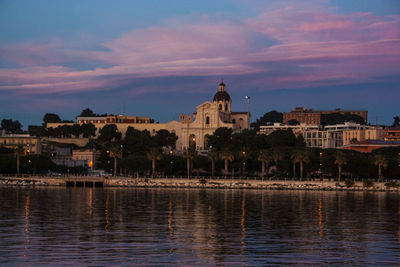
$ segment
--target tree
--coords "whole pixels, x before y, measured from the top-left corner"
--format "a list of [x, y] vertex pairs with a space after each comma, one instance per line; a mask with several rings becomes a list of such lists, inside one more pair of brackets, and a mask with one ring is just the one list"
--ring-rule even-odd
[[93, 112], [90, 108], [85, 108], [87, 109], [82, 110], [81, 114], [77, 116], [80, 117], [104, 117], [109, 115], [107, 113], [103, 114], [97, 114]]
[[16, 157], [16, 165], [17, 173], [19, 176], [20, 172], [20, 156], [23, 156], [25, 151], [24, 147], [20, 145], [18, 145], [15, 150], [14, 153]]
[[283, 119], [283, 114], [280, 112], [274, 110], [264, 114], [263, 116], [256, 120], [256, 122], [251, 124], [252, 127], [259, 128], [260, 126], [275, 123], [282, 123]]
[[1, 124], [1, 129], [6, 131], [6, 132], [15, 134], [22, 133], [22, 126], [20, 122], [18, 120], [14, 121], [11, 119], [2, 119]]
[[151, 147], [147, 154], [148, 159], [152, 161], [152, 178], [154, 178], [156, 169], [156, 160], [160, 160], [161, 158], [161, 152], [159, 148], [155, 147]]
[[293, 167], [293, 178], [297, 177], [296, 176], [296, 165], [298, 162], [298, 154], [299, 154], [298, 150], [293, 150], [291, 154], [291, 156]]
[[227, 143], [230, 139], [231, 141], [233, 130], [230, 128], [225, 127], [221, 127], [217, 129], [216, 129], [212, 135], [207, 135], [208, 145], [219, 151], [222, 151], [223, 147], [226, 146]]
[[152, 138], [158, 147], [164, 147], [175, 148], [176, 142], [178, 138], [175, 133], [170, 133], [168, 130], [162, 129], [158, 131], [154, 137]]
[[272, 154], [267, 150], [261, 150], [258, 155], [258, 162], [259, 160], [262, 164], [262, 168], [261, 175], [263, 181], [265, 174], [265, 170], [267, 170], [267, 175], [268, 173], [268, 167], [269, 163], [273, 161], [274, 160]]
[[374, 163], [377, 167], [378, 165], [378, 172], [379, 180], [382, 180], [382, 167], [385, 168], [387, 168], [388, 164], [388, 160], [386, 158], [383, 154], [377, 154], [376, 156], [375, 154]]
[[130, 154], [141, 155], [146, 156], [146, 151], [147, 151], [149, 147], [153, 147], [153, 146], [157, 147], [157, 142], [154, 137], [151, 136], [149, 131], [146, 130], [142, 131], [135, 129], [132, 127], [128, 127], [127, 132], [126, 130], [124, 141], [123, 139], [124, 149], [124, 153], [126, 154]]
[[396, 116], [394, 117], [393, 118], [394, 121], [392, 125], [394, 127], [399, 127], [400, 125], [400, 117], [398, 116]]
[[116, 176], [117, 170], [117, 159], [121, 159], [122, 157], [122, 147], [118, 145], [114, 144], [110, 149], [110, 158], [111, 156], [114, 160], [114, 174], [112, 175]]
[[296, 119], [292, 119], [288, 121], [288, 125], [299, 125], [300, 124], [299, 121], [296, 120]]
[[44, 136], [46, 133], [46, 131], [44, 127], [43, 126], [29, 125], [28, 127], [28, 131], [29, 135], [39, 137]]
[[297, 149], [299, 150], [295, 150], [292, 155], [292, 158], [294, 162], [299, 162], [300, 164], [300, 180], [303, 180], [303, 171], [304, 163], [308, 163], [310, 160], [310, 156], [308, 150], [304, 149]]
[[212, 164], [211, 165], [211, 176], [212, 180], [214, 178], [215, 168], [215, 159], [216, 161], [219, 157], [219, 152], [212, 147], [211, 148], [208, 153], [207, 155], [209, 159], [210, 159]]
[[335, 155], [335, 164], [338, 165], [338, 179], [339, 183], [341, 179], [342, 167], [343, 165], [347, 164], [348, 161], [346, 155], [343, 151], [337, 151], [337, 153]]
[[337, 112], [335, 113], [325, 114], [321, 114], [321, 124], [324, 125], [329, 125], [342, 124], [345, 122], [354, 122], [360, 124], [364, 124], [366, 123], [363, 118], [359, 116], [354, 114], [350, 114], [349, 112], [342, 114]]
[[225, 172], [224, 176], [225, 180], [228, 174], [228, 161], [231, 162], [234, 160], [234, 156], [232, 151], [230, 149], [226, 148], [225, 148], [222, 150], [221, 157], [224, 161], [224, 172]]
[[122, 135], [118, 130], [117, 126], [114, 124], [106, 124], [99, 132], [100, 134], [99, 139], [100, 141], [109, 142], [113, 140], [117, 141], [120, 140]]
[[43, 123], [46, 128], [46, 126], [47, 123], [57, 123], [61, 122], [61, 121], [60, 117], [56, 114], [52, 113], [46, 113], [43, 118]]
[[283, 156], [283, 152], [282, 148], [275, 147], [277, 148], [273, 148], [270, 152], [274, 162], [275, 162], [275, 165], [278, 166], [279, 161], [282, 160]]
[[95, 136], [96, 132], [96, 127], [91, 123], [87, 123], [89, 124], [83, 124], [79, 127], [81, 127], [81, 132], [83, 135], [83, 137], [89, 138]]
[[79, 116], [80, 117], [94, 117], [97, 115], [89, 108], [87, 108], [83, 110], [82, 111]]
[[[282, 147], [287, 146], [291, 147], [296, 145], [298, 142], [296, 137], [291, 130], [278, 130], [273, 132], [267, 136], [267, 142], [270, 148], [271, 147]], [[302, 144], [298, 144], [300, 145], [304, 145], [304, 143]]]
[[195, 148], [194, 147], [190, 147], [184, 151], [183, 156], [187, 161], [187, 176], [189, 180], [191, 178], [192, 168], [192, 162], [196, 156], [197, 154], [197, 152]]

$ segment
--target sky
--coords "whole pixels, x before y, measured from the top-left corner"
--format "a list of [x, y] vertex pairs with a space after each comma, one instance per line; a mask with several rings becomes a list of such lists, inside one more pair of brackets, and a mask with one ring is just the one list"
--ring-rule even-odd
[[148, 116], [159, 122], [178, 120], [180, 113], [193, 114], [196, 106], [212, 98], [222, 78], [232, 99], [232, 110], [247, 111], [246, 95], [250, 96], [250, 109], [253, 120], [272, 110], [287, 112], [298, 106], [316, 109], [368, 109], [370, 123], [391, 124], [394, 116], [400, 115], [400, 0], [264, 0], [230, 1], [208, 0], [196, 1], [178, 0], [116, 1], [94, 0], [0, 0], [0, 118], [18, 119], [24, 126], [40, 124], [45, 113], [58, 113], [62, 119], [73, 120], [87, 106], [97, 113], [105, 113]]

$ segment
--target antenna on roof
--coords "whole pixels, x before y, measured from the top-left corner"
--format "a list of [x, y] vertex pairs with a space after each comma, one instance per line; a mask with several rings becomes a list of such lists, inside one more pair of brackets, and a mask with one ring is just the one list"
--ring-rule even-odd
[[125, 98], [123, 101], [123, 109], [122, 114], [125, 115], [125, 111], [126, 107], [125, 102]]

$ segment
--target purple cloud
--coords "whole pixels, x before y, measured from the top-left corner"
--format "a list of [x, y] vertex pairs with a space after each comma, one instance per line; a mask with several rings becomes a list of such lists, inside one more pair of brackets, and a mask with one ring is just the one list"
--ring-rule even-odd
[[[118, 38], [101, 43], [105, 49], [82, 50], [67, 44], [64, 48], [62, 40], [54, 40], [47, 44], [27, 43], [0, 46], [0, 58], [18, 64], [19, 68], [0, 68], [0, 89], [22, 94], [69, 93], [94, 90], [111, 90], [118, 87], [127, 86], [135, 79], [142, 78], [177, 76], [224, 76], [268, 74], [274, 71], [274, 65], [279, 63], [288, 66], [268, 77], [268, 81], [259, 78], [251, 82], [264, 89], [291, 88], [370, 82], [381, 76], [399, 74], [400, 64], [400, 15], [376, 16], [370, 13], [355, 13], [347, 15], [339, 15], [328, 9], [306, 9], [295, 6], [262, 13], [256, 17], [235, 23], [226, 21], [215, 23], [206, 18], [202, 18], [199, 23], [174, 24], [133, 30]], [[73, 66], [88, 63], [99, 64], [96, 68], [82, 70]], [[138, 87], [137, 92], [164, 90], [164, 88], [150, 88]]]

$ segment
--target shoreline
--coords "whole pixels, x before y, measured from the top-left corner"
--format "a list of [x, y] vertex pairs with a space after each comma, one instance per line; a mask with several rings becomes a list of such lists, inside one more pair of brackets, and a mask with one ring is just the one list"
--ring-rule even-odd
[[184, 178], [140, 178], [120, 177], [116, 178], [92, 177], [45, 177], [33, 176], [31, 177], [0, 177], [0, 185], [11, 186], [48, 186], [71, 187], [101, 187], [136, 188], [187, 188], [210, 189], [248, 189], [271, 190], [299, 190], [322, 191], [357, 191], [380, 192], [400, 192], [400, 187], [387, 187], [385, 182], [374, 182], [373, 187], [364, 187], [362, 182], [356, 181], [353, 186], [347, 187], [344, 180], [339, 183], [336, 181], [309, 181], [287, 180], [262, 180], [216, 179], [207, 179], [201, 183], [201, 179], [194, 178], [190, 179]]

